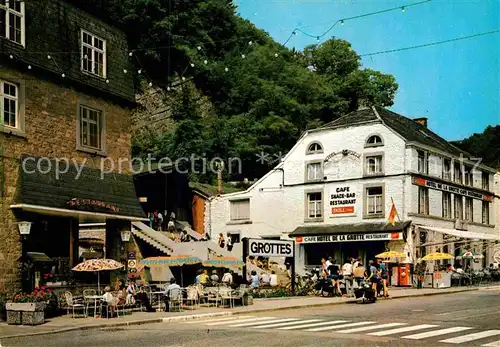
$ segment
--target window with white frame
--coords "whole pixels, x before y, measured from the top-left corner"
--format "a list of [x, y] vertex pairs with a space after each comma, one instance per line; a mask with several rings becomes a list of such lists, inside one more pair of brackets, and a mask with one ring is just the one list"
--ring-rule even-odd
[[306, 167], [307, 169], [307, 181], [311, 181], [322, 180], [323, 178], [323, 169], [322, 162], [316, 162], [312, 163], [308, 163]]
[[320, 143], [314, 142], [308, 146], [307, 154], [314, 154], [323, 153], [323, 149]]
[[482, 223], [485, 224], [489, 224], [490, 214], [489, 207], [489, 203], [485, 201], [483, 201], [482, 204]]
[[418, 213], [428, 215], [429, 213], [429, 189], [424, 187], [418, 187], [418, 203], [419, 201], [418, 208]]
[[11, 128], [20, 128], [19, 113], [19, 89], [18, 85], [8, 82], [0, 80], [0, 101], [1, 125]]
[[489, 174], [485, 172], [483, 172], [482, 175], [482, 189], [487, 190], [489, 190]]
[[82, 30], [81, 33], [81, 69], [86, 72], [94, 74], [103, 78], [107, 77], [106, 76], [106, 41], [86, 31]]
[[442, 211], [443, 209], [442, 217], [447, 218], [452, 218], [452, 208], [451, 193], [445, 192], [443, 192], [442, 195]]
[[377, 155], [375, 156], [369, 156], [365, 157], [366, 174], [368, 175], [372, 175], [381, 174], [383, 171], [382, 166], [383, 160], [382, 155]]
[[454, 207], [455, 219], [463, 220], [463, 197], [459, 195], [455, 195], [454, 198]]
[[16, 0], [0, 0], [0, 36], [24, 46], [25, 26], [25, 19], [24, 15], [25, 13], [25, 8], [24, 1]]
[[468, 186], [473, 186], [473, 169], [472, 167], [464, 166], [464, 184]]
[[241, 199], [243, 200], [238, 200], [230, 201], [230, 220], [233, 221], [237, 221], [250, 220], [250, 199]]
[[462, 182], [462, 167], [460, 162], [456, 162], [455, 164], [454, 162], [454, 181], [461, 184]]
[[383, 146], [383, 141], [381, 137], [377, 135], [373, 135], [369, 137], [366, 142], [365, 147], [372, 147]]
[[104, 140], [105, 136], [104, 131], [104, 121], [102, 111], [91, 108], [86, 106], [80, 105], [79, 110], [79, 145], [84, 148], [92, 150], [100, 151], [104, 150]]
[[470, 221], [468, 222], [473, 222], [473, 199], [468, 197], [466, 197], [465, 200], [465, 220]]
[[423, 151], [419, 150], [417, 150], [418, 164], [418, 172], [421, 173], [427, 174], [428, 172], [428, 168], [427, 153]]
[[451, 180], [451, 176], [452, 178], [451, 171], [451, 160], [446, 158], [443, 159], [442, 175], [443, 179], [452, 181]]
[[366, 214], [370, 216], [374, 215], [378, 215], [383, 213], [383, 188], [381, 185], [376, 187], [372, 187], [366, 188]]
[[322, 218], [323, 214], [322, 192], [309, 192], [311, 193], [307, 193], [307, 218], [305, 219], [313, 219]]

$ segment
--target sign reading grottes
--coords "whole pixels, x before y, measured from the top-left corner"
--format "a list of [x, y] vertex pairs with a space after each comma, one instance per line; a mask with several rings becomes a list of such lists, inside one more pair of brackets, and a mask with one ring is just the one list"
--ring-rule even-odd
[[294, 257], [294, 241], [276, 240], [254, 239], [248, 239], [248, 255], [252, 256], [275, 257]]

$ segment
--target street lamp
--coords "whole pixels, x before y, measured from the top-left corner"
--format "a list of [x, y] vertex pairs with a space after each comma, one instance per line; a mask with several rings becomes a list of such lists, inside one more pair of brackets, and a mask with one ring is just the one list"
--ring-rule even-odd
[[131, 232], [130, 230], [122, 230], [121, 233], [121, 240], [124, 242], [128, 242], [130, 240]]
[[26, 239], [27, 237], [30, 233], [32, 222], [23, 221], [18, 223], [19, 232], [23, 239]]
[[23, 221], [18, 223], [18, 226], [19, 232], [21, 236], [22, 250], [21, 263], [22, 268], [21, 273], [21, 279], [23, 290], [24, 291], [26, 291], [28, 282], [26, 265], [26, 251], [25, 242], [30, 233], [32, 224], [32, 222]]

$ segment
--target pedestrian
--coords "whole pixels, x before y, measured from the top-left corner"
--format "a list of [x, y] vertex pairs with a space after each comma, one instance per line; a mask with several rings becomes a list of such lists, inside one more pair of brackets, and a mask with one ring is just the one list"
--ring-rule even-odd
[[380, 280], [378, 276], [378, 269], [377, 269], [373, 260], [369, 260], [369, 268], [368, 272], [369, 274], [368, 279], [372, 284], [372, 288], [374, 292], [375, 296], [376, 295], [378, 288], [378, 284]]
[[250, 286], [254, 289], [258, 289], [260, 286], [260, 280], [259, 276], [256, 271], [252, 271], [251, 273], [250, 282], [251, 282]]
[[328, 277], [331, 281], [335, 292], [336, 290], [336, 296], [342, 296], [342, 292], [340, 288], [340, 282], [339, 273], [340, 269], [338, 265], [336, 265], [337, 261], [333, 261], [334, 264], [329, 266], [327, 269], [328, 275]]
[[383, 284], [383, 293], [384, 297], [388, 297], [389, 296], [388, 292], [388, 288], [387, 284], [388, 280], [388, 272], [386, 263], [380, 262], [379, 266], [380, 274], [381, 279]]
[[354, 280], [356, 281], [358, 288], [361, 286], [361, 282], [364, 278], [365, 274], [365, 269], [363, 265], [359, 260], [357, 263], [357, 265], [354, 269], [353, 267], [353, 272]]
[[345, 263], [342, 267], [342, 273], [347, 295], [349, 296], [352, 295], [353, 283], [353, 270], [352, 259], [347, 258]]
[[159, 213], [158, 211], [158, 231], [162, 231], [163, 225], [163, 216], [160, 211]]
[[153, 230], [154, 226], [154, 214], [150, 212], [148, 214], [149, 222], [150, 229], [151, 227]]
[[176, 282], [175, 278], [173, 276], [170, 280], [170, 284], [166, 289], [164, 293], [164, 299], [166, 308], [166, 312], [169, 312], [170, 308], [170, 301], [178, 299], [181, 294], [181, 288]]
[[229, 234], [227, 234], [227, 247], [228, 251], [230, 251], [231, 252], [233, 248], [233, 243], [232, 236]]
[[219, 236], [218, 244], [220, 248], [225, 248], [225, 241], [224, 237], [222, 233], [220, 233]]

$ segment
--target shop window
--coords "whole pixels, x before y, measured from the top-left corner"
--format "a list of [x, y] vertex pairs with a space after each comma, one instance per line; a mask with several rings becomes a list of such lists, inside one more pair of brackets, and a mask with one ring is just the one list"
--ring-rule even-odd
[[462, 168], [461, 163], [454, 163], [454, 181], [457, 183], [461, 184], [462, 182]]
[[106, 77], [106, 41], [88, 32], [81, 30], [81, 70], [88, 73], [104, 78]]
[[79, 108], [77, 133], [78, 131], [77, 143], [78, 149], [93, 152], [99, 152], [103, 154], [105, 150], [105, 141], [106, 137], [105, 130], [105, 123], [104, 116], [101, 110], [94, 109], [80, 104]]
[[242, 200], [238, 200], [230, 201], [230, 220], [233, 221], [241, 221], [250, 220], [250, 199], [240, 199]]
[[489, 190], [489, 174], [485, 172], [483, 172], [482, 175], [482, 189], [487, 190]]
[[490, 214], [489, 207], [489, 203], [485, 201], [483, 201], [482, 204], [482, 223], [485, 224], [489, 224]]
[[18, 129], [20, 124], [19, 119], [19, 89], [17, 85], [12, 83], [0, 80], [0, 109], [3, 120], [3, 125], [10, 128]]
[[473, 199], [471, 198], [466, 197], [465, 200], [465, 220], [472, 222], [473, 220]]
[[25, 6], [24, 1], [16, 0], [4, 1], [6, 0], [0, 0], [0, 36], [21, 45], [25, 46]]
[[464, 169], [464, 177], [465, 181], [464, 184], [468, 186], [473, 186], [473, 169], [470, 167], [465, 166]]
[[418, 203], [419, 201], [418, 208], [418, 213], [428, 215], [429, 213], [429, 189], [424, 187], [419, 187], [418, 190]]
[[417, 150], [418, 164], [418, 172], [420, 173], [427, 174], [428, 172], [428, 161], [427, 159], [428, 155], [425, 151]]
[[452, 206], [451, 193], [443, 192], [442, 195], [442, 202], [443, 212], [442, 217], [447, 218], [452, 218]]
[[455, 195], [454, 200], [454, 205], [455, 219], [463, 220], [463, 197], [459, 195]]
[[323, 196], [322, 192], [306, 192], [306, 220], [318, 220], [323, 218], [323, 201], [322, 196]]
[[442, 175], [443, 179], [451, 181], [451, 160], [446, 158], [444, 159], [443, 160]]
[[314, 181], [318, 181], [323, 179], [323, 166], [322, 162], [311, 162], [306, 164], [306, 181], [309, 182]]
[[317, 142], [313, 142], [308, 146], [307, 153], [305, 154], [309, 155], [314, 154], [318, 154], [323, 153], [323, 148], [321, 144]]
[[383, 155], [371, 155], [365, 157], [365, 176], [375, 175], [379, 175], [383, 174]]
[[372, 186], [365, 188], [365, 210], [364, 217], [367, 218], [384, 217], [384, 186]]
[[368, 138], [365, 144], [365, 147], [376, 147], [385, 145], [383, 143], [383, 142], [382, 138], [378, 135], [373, 135], [369, 137]]
[[228, 236], [231, 237], [232, 241], [233, 244], [238, 243], [242, 242], [241, 241], [241, 238], [240, 233], [228, 233]]

